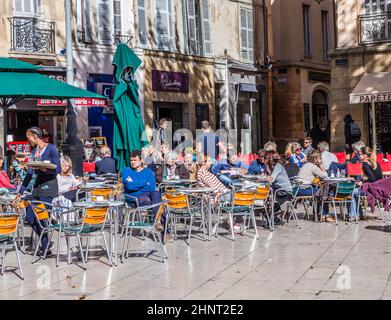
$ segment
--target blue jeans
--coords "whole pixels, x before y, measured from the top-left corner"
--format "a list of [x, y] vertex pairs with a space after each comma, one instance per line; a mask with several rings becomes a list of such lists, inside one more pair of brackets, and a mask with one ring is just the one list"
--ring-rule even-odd
[[232, 180], [232, 179], [225, 175], [222, 175], [222, 174], [218, 176], [218, 178], [225, 186], [229, 186], [231, 184]]
[[358, 215], [359, 203], [360, 188], [355, 188], [353, 194], [353, 198], [350, 207], [350, 217], [355, 217]]
[[[42, 229], [37, 219], [31, 206], [28, 206], [26, 212], [26, 218], [32, 228], [37, 235], [40, 236]], [[45, 250], [48, 243], [48, 234], [46, 233], [44, 234], [43, 234], [41, 239], [40, 250]], [[40, 197], [38, 198], [32, 199], [32, 201], [37, 200], [49, 203], [52, 203], [53, 198]], [[46, 219], [40, 221], [41, 225], [46, 226], [48, 225], [48, 221]], [[47, 208], [47, 209], [51, 209], [51, 206]]]

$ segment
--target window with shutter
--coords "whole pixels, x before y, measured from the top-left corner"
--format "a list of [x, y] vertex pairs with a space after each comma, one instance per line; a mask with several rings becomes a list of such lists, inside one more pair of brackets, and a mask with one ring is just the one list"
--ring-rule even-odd
[[190, 54], [199, 54], [199, 49], [197, 35], [197, 29], [196, 8], [196, 1], [194, 0], [187, 0], [187, 18], [188, 26], [187, 24], [188, 29], [189, 49]]
[[37, 15], [41, 13], [41, 0], [14, 0], [14, 12], [18, 15], [26, 16]]
[[91, 18], [91, 10], [92, 12], [91, 0], [83, 0], [83, 20], [82, 24], [83, 26], [82, 30], [84, 33], [83, 38], [85, 43], [92, 43], [93, 41], [92, 29]]
[[122, 33], [122, 29], [121, 6], [121, 0], [113, 0], [113, 19], [114, 23], [113, 28], [115, 36], [116, 35], [121, 35]]
[[212, 53], [211, 37], [210, 26], [209, 2], [208, 0], [200, 0], [201, 15], [202, 27], [202, 42], [203, 54], [206, 55], [211, 55]]
[[248, 9], [240, 8], [240, 26], [241, 48], [241, 55], [242, 59], [246, 61], [253, 62], [254, 58], [253, 31], [253, 11]]
[[112, 18], [110, 0], [98, 0], [98, 33], [99, 43], [108, 45], [113, 43], [112, 36]]
[[173, 46], [173, 41], [174, 35], [173, 37], [172, 14], [172, 0], [155, 0], [155, 24], [157, 44], [158, 48], [162, 50], [170, 50]]
[[138, 35], [140, 44], [143, 46], [147, 46], [147, 28], [146, 15], [145, 0], [137, 0], [137, 28]]

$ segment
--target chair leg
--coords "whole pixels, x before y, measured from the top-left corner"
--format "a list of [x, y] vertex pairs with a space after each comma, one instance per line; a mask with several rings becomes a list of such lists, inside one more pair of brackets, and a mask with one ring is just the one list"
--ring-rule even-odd
[[42, 230], [40, 235], [39, 236], [38, 240], [36, 244], [36, 248], [35, 249], [33, 258], [31, 263], [33, 264], [34, 263], [37, 261], [36, 258], [38, 252], [42, 237], [44, 233], [44, 231]]
[[2, 248], [1, 263], [1, 275], [5, 274], [4, 273], [5, 265], [5, 247], [7, 246], [3, 245]]
[[56, 263], [56, 267], [58, 267], [59, 263], [60, 248], [61, 236], [61, 230], [59, 230], [58, 233], [57, 249]]
[[193, 215], [191, 215], [189, 225], [189, 229], [188, 233], [189, 231], [188, 238], [188, 245], [190, 246], [191, 239], [191, 235], [193, 220], [193, 218], [194, 220]]
[[[110, 266], [114, 266], [113, 265], [110, 252], [109, 248], [107, 244], [106, 238], [103, 230], [101, 231], [102, 235], [105, 245], [105, 247], [107, 254], [109, 260]], [[88, 237], [87, 246], [87, 251], [88, 253], [88, 249], [89, 239]], [[87, 260], [87, 255], [86, 258]]]
[[157, 250], [159, 253], [161, 260], [161, 262], [164, 262], [164, 257], [162, 252], [160, 246], [156, 237], [155, 231], [152, 231], [152, 235], [154, 240], [155, 245], [157, 249]]
[[77, 234], [77, 238], [80, 250], [80, 254], [81, 256], [84, 269], [86, 270], [86, 265], [84, 256], [83, 251], [83, 250], [81, 242], [80, 236], [81, 235]]
[[88, 258], [89, 246], [90, 242], [90, 238], [91, 237], [87, 236], [86, 243], [86, 247], [85, 260], [87, 264]]
[[337, 215], [336, 208], [336, 204], [334, 198], [332, 201], [333, 205], [333, 209], [336, 223], [337, 226], [338, 224]]
[[43, 260], [44, 259], [46, 259], [47, 252], [52, 239], [53, 231], [53, 229], [50, 233], [48, 232], [49, 233], [49, 237], [48, 242], [45, 249], [44, 254]]
[[18, 265], [20, 272], [21, 277], [24, 281], [24, 276], [22, 266], [20, 261], [19, 252], [18, 246], [16, 242], [14, 240], [14, 244], [16, 256]]
[[125, 231], [124, 235], [123, 246], [121, 258], [121, 263], [123, 263], [123, 259], [125, 255], [125, 246], [127, 241], [128, 233], [128, 227], [125, 227], [124, 230]]
[[69, 235], [67, 234], [65, 234], [67, 249], [67, 255], [68, 265], [72, 263], [71, 260], [70, 244]]
[[254, 211], [252, 211], [252, 218], [253, 224], [255, 231], [256, 239], [259, 239], [258, 231], [257, 227], [256, 222]]
[[128, 258], [129, 254], [129, 246], [133, 231], [133, 228], [130, 228], [130, 229], [127, 241], [126, 249], [126, 253], [125, 257]]
[[231, 233], [231, 235], [233, 242], [235, 239], [233, 225], [233, 217], [231, 213], [229, 213], [229, 218]]
[[159, 242], [160, 247], [163, 253], [165, 260], [166, 258], [167, 260], [168, 256], [166, 248], [161, 239], [161, 236], [160, 232], [157, 232], [157, 238]]

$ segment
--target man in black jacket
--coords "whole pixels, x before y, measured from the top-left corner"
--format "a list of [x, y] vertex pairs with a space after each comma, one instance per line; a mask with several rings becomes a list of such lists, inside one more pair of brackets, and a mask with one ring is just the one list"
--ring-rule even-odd
[[96, 162], [95, 167], [95, 173], [98, 175], [110, 173], [116, 174], [115, 160], [111, 157], [111, 151], [109, 147], [105, 146], [103, 146], [100, 150], [100, 155], [102, 159], [102, 160]]
[[343, 119], [345, 123], [344, 130], [345, 135], [346, 153], [348, 154], [352, 154], [353, 152], [352, 145], [360, 140], [361, 136], [361, 132], [359, 127], [357, 125], [353, 120], [351, 115], [347, 114]]

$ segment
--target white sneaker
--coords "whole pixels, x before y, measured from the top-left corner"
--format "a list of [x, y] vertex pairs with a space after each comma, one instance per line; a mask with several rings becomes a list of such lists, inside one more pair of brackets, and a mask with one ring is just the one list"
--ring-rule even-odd
[[242, 228], [241, 225], [242, 224], [236, 223], [233, 228], [235, 232], [236, 231], [237, 232], [241, 231]]

